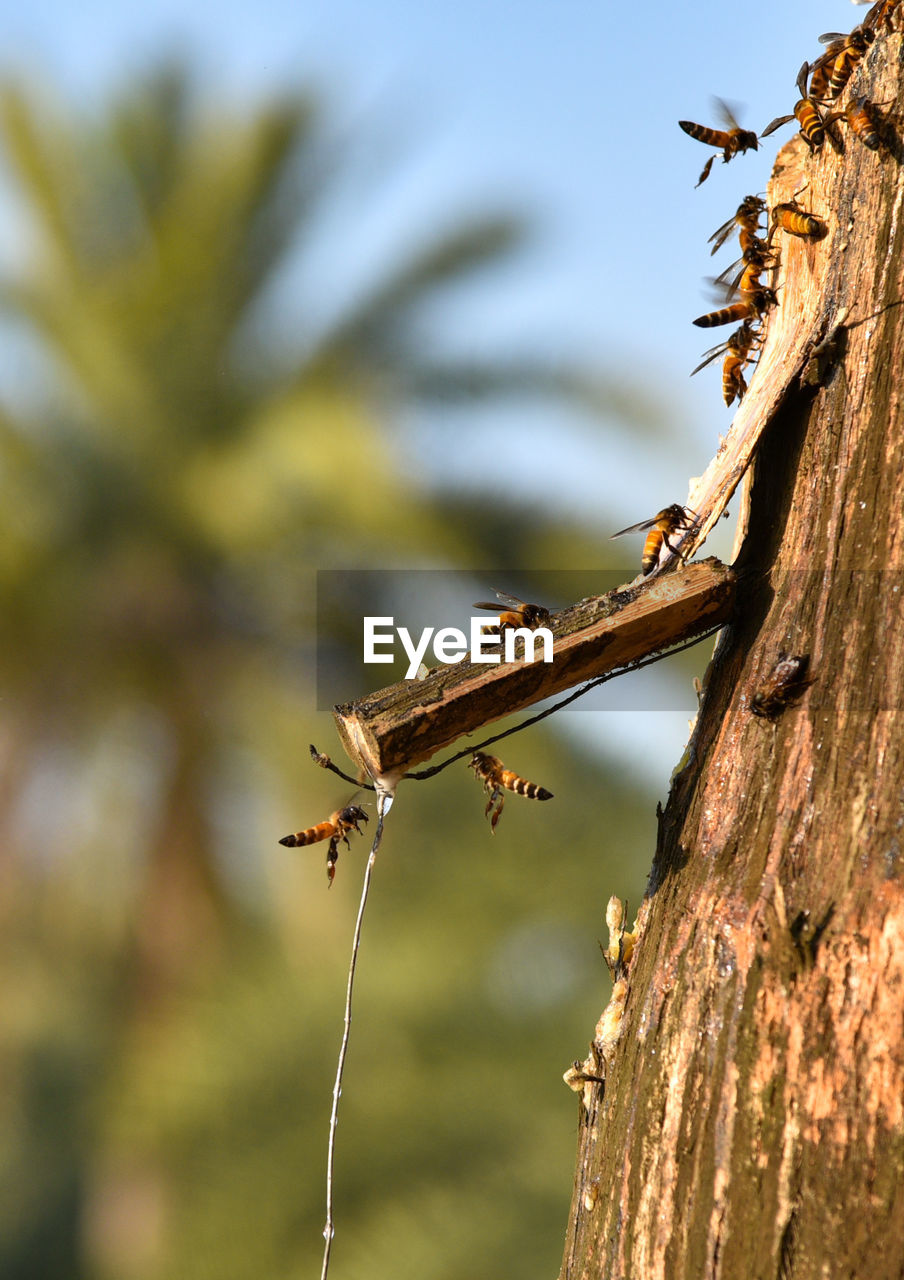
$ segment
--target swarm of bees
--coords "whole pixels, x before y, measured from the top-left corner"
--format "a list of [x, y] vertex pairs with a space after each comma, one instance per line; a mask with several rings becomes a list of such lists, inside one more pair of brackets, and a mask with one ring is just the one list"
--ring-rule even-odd
[[[814, 242], [826, 236], [827, 228], [822, 220], [793, 201], [780, 204], [768, 211], [768, 235], [763, 239], [760, 219], [767, 210], [761, 196], [746, 196], [734, 215], [710, 237], [715, 254], [737, 227], [742, 257], [714, 282], [726, 288], [726, 305], [696, 318], [692, 323], [706, 329], [740, 321], [740, 326], [725, 342], [707, 351], [692, 376], [717, 359], [722, 358], [722, 392], [726, 406], [742, 400], [748, 385], [743, 373], [761, 344], [763, 319], [779, 301], [773, 281], [762, 278], [778, 266], [778, 251], [772, 247], [778, 231]], [[759, 134], [760, 139], [794, 120], [812, 155], [820, 150], [828, 137], [837, 151], [842, 147], [832, 131], [832, 125], [843, 120], [851, 134], [866, 148], [876, 152], [882, 147], [882, 122], [877, 115], [877, 105], [860, 93], [839, 110], [834, 111], [857, 68], [880, 32], [892, 31], [899, 24], [904, 8], [901, 0], [877, 0], [863, 21], [849, 33], [828, 32], [818, 38], [826, 48], [813, 62], [803, 61], [796, 80], [799, 97], [789, 113], [776, 117]], [[725, 103], [715, 99], [725, 129], [715, 129], [682, 120], [678, 122], [683, 131], [704, 144], [720, 148], [726, 163], [736, 155], [758, 148], [758, 134], [741, 128]], [[700, 176], [698, 186], [710, 175], [712, 156]], [[732, 282], [727, 279], [738, 265], [742, 269]]]
[[[722, 129], [680, 119], [679, 126], [690, 137], [721, 152], [724, 163], [759, 146], [759, 140], [794, 120], [811, 154], [819, 152], [828, 138], [837, 151], [841, 149], [831, 127], [840, 120], [862, 145], [874, 153], [882, 149], [884, 125], [873, 102], [860, 92], [845, 105], [839, 103], [857, 68], [879, 35], [903, 26], [904, 0], [877, 0], [859, 25], [848, 34], [831, 32], [818, 37], [825, 50], [812, 62], [804, 61], [795, 79], [799, 97], [789, 113], [774, 118], [760, 133], [741, 128], [727, 104], [716, 98]], [[725, 341], [710, 349], [692, 372], [696, 374], [716, 360], [722, 359], [722, 393], [726, 407], [742, 400], [748, 388], [745, 372], [763, 343], [763, 319], [779, 302], [773, 279], [763, 279], [780, 264], [776, 238], [779, 231], [814, 243], [827, 235], [826, 223], [792, 199], [768, 208], [762, 195], [746, 195], [732, 216], [708, 238], [715, 255], [736, 232], [741, 256], [714, 281], [726, 288], [726, 304], [693, 320], [696, 327], [711, 328], [734, 323], [739, 325]], [[633, 533], [646, 533], [641, 560], [642, 574], [649, 576], [680, 555], [681, 539], [697, 525], [696, 513], [675, 502], [649, 519], [620, 530], [613, 538]], [[809, 656], [780, 652], [770, 673], [751, 694], [750, 709], [755, 716], [773, 721], [810, 688]], [[489, 797], [484, 811], [493, 834], [503, 811], [505, 790], [542, 802], [552, 798], [551, 792], [506, 768], [498, 757], [476, 751], [469, 764]], [[327, 871], [329, 884], [333, 882], [340, 841], [350, 848], [349, 833], [361, 833], [368, 816], [359, 805], [347, 804], [321, 823], [282, 838], [280, 844], [296, 848], [328, 840]], [[550, 610], [497, 590], [498, 603], [476, 602], [474, 607], [499, 614], [499, 623], [486, 626], [483, 632], [501, 637], [508, 629], [536, 629], [550, 623]], [[819, 351], [835, 342], [841, 320], [812, 354], [818, 378]], [[708, 158], [696, 185], [707, 181], [716, 156]], [[311, 748], [316, 763], [330, 763]], [[810, 365], [804, 379], [810, 384]]]
[[482, 783], [489, 797], [485, 811], [485, 816], [490, 818], [491, 833], [494, 833], [504, 806], [503, 788], [530, 799], [543, 801], [553, 798], [552, 793], [537, 784], [528, 781], [516, 773], [506, 768], [498, 757], [480, 752], [475, 752], [468, 767], [474, 770], [476, 776]]

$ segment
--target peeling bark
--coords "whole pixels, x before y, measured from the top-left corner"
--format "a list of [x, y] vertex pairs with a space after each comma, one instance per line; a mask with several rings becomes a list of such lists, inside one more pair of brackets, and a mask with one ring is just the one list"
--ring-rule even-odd
[[[786, 200], [807, 180], [800, 204], [829, 223], [829, 236], [815, 244], [783, 237], [781, 307], [772, 315], [759, 378], [782, 377], [781, 395], [768, 385], [758, 392], [774, 404], [757, 444], [738, 559], [738, 620], [719, 642], [685, 766], [672, 783], [630, 967], [620, 1037], [606, 1064], [606, 1082], [584, 1085], [574, 1201], [560, 1280], [576, 1278], [888, 1278], [904, 1276], [904, 534], [904, 154], [885, 106], [884, 149], [873, 154], [844, 130], [844, 153], [809, 156], [799, 137], [781, 150], [769, 202]], [[772, 723], [750, 715], [751, 697], [781, 651], [810, 655], [815, 684]], [[878, 39], [848, 92], [882, 103], [901, 102], [902, 37], [895, 33]], [[849, 313], [836, 350], [826, 350], [815, 382], [776, 373], [784, 350], [817, 344], [846, 306]]]

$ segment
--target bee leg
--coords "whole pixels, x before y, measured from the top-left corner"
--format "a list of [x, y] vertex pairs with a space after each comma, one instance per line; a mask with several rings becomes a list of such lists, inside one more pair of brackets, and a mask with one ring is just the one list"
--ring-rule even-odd
[[714, 155], [709, 158], [700, 175], [699, 181], [695, 184], [697, 188], [707, 179], [711, 170], [715, 157]]
[[337, 835], [330, 840], [327, 853], [327, 867], [328, 885], [331, 886], [335, 875], [335, 869], [338, 856], [338, 846], [339, 836]]
[[488, 783], [485, 788], [489, 796], [485, 809], [485, 817], [488, 817], [500, 793], [496, 787]]
[[504, 797], [501, 791], [497, 789], [495, 796], [497, 803], [491, 818], [491, 834], [495, 834], [495, 829], [501, 815], [502, 810], [504, 806]]

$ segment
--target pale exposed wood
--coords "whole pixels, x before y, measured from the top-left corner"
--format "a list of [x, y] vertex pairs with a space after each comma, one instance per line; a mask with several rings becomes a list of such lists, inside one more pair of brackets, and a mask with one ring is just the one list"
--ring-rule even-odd
[[550, 627], [554, 637], [553, 662], [473, 664], [468, 660], [434, 670], [425, 679], [404, 681], [333, 710], [342, 742], [352, 761], [388, 788], [411, 766], [430, 758], [436, 751], [484, 725], [589, 680], [624, 667], [701, 634], [730, 619], [734, 598], [734, 574], [717, 560], [711, 559], [636, 582], [599, 597], [590, 597], [554, 615]]
[[[757, 433], [748, 527], [737, 566], [746, 588], [737, 621], [713, 662], [685, 767], [673, 781], [621, 1005], [617, 1042], [607, 1044], [606, 1084], [585, 1083], [574, 1199], [561, 1279], [732, 1280], [744, 1278], [893, 1280], [904, 1275], [904, 666], [904, 186], [901, 145], [886, 126], [887, 149], [874, 155], [841, 126], [846, 153], [806, 157], [797, 140], [781, 151], [771, 199], [787, 199], [803, 175], [811, 183], [800, 202], [830, 223], [830, 236], [816, 245], [785, 241], [783, 298], [736, 434]], [[810, 654], [816, 684], [772, 725], [750, 715], [750, 698], [780, 650]], [[878, 39], [849, 92], [868, 95], [901, 124], [901, 36]], [[821, 386], [800, 382], [807, 348], [845, 307], [849, 314], [836, 359], [828, 358]], [[718, 458], [706, 483], [710, 495], [732, 482]]]

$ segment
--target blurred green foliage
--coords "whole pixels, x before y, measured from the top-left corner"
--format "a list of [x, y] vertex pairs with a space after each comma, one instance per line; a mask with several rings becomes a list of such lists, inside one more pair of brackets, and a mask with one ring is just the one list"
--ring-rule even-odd
[[[306, 94], [240, 116], [199, 99], [184, 68], [171, 66], [131, 88], [94, 119], [12, 79], [1, 86], [0, 129], [25, 234], [19, 268], [0, 282], [4, 328], [27, 353], [21, 386], [0, 408], [0, 660], [2, 667], [0, 806], [4, 1089], [0, 1095], [0, 1273], [7, 1280], [55, 1276], [141, 1280], [313, 1275], [320, 1260], [327, 1122], [364, 841], [341, 853], [335, 887], [327, 894], [323, 849], [285, 851], [277, 838], [326, 817], [348, 794], [307, 761], [308, 741], [336, 752], [330, 718], [312, 712], [315, 568], [348, 565], [507, 566], [519, 546], [541, 567], [598, 562], [599, 547], [569, 520], [446, 493], [438, 505], [404, 478], [388, 424], [399, 408], [431, 395], [586, 394], [594, 379], [529, 361], [466, 368], [421, 348], [416, 320], [422, 302], [514, 251], [525, 228], [517, 216], [482, 217], [430, 234], [375, 274], [334, 318], [287, 335], [268, 300], [295, 256], [316, 254], [316, 217], [350, 158], [326, 138], [319, 101]], [[484, 798], [464, 765], [401, 793], [388, 821], [365, 931], [339, 1133], [333, 1274], [430, 1280], [549, 1274], [558, 1264], [570, 1190], [576, 1103], [560, 1074], [585, 1048], [610, 986], [597, 947], [610, 892], [638, 901], [655, 831], [650, 802], [626, 776], [610, 776], [545, 726], [512, 741], [506, 760], [557, 794], [541, 808], [511, 797], [495, 838], [482, 817]]]

